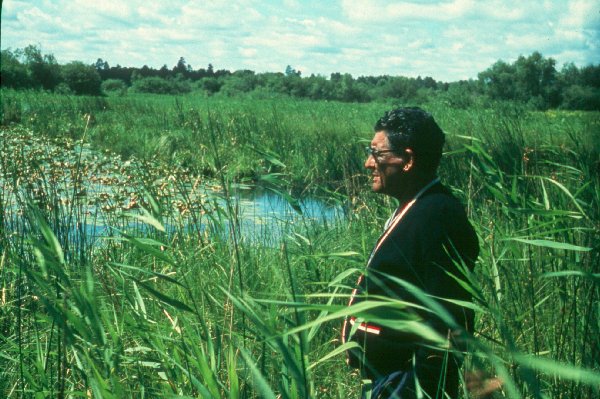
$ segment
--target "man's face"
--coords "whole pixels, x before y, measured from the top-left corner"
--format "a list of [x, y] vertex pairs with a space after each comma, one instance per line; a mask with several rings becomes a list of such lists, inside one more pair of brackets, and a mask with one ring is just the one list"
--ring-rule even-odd
[[403, 169], [403, 159], [396, 154], [389, 151], [390, 147], [389, 141], [383, 130], [375, 133], [370, 146], [372, 150], [382, 152], [379, 156], [369, 155], [365, 163], [365, 167], [371, 171], [372, 179], [372, 190], [375, 192], [395, 196], [401, 195], [405, 172]]

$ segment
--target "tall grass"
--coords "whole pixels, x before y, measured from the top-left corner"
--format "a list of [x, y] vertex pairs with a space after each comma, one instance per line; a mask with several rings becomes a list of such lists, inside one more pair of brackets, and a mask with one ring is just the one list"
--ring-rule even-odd
[[[3, 91], [3, 116], [1, 172], [0, 284], [2, 305], [0, 312], [0, 391], [8, 397], [224, 397], [345, 398], [358, 396], [360, 377], [345, 366], [338, 335], [342, 317], [350, 312], [374, 318], [373, 310], [386, 305], [397, 316], [407, 310], [396, 303], [370, 303], [349, 311], [345, 306], [349, 292], [393, 203], [366, 192], [359, 147], [371, 138], [370, 123], [390, 105], [222, 100], [146, 96], [98, 99]], [[436, 103], [428, 106], [449, 136], [441, 174], [465, 203], [483, 246], [476, 271], [459, 277], [469, 283], [477, 316], [472, 350], [467, 355], [467, 367], [500, 376], [506, 383], [495, 396], [588, 398], [598, 394], [600, 348], [598, 344], [599, 220], [600, 185], [598, 174], [600, 133], [598, 113], [530, 113], [506, 104], [494, 109], [453, 110]], [[309, 191], [346, 206], [348, 218], [320, 223], [300, 218], [275, 245], [267, 227], [258, 239], [248, 240], [234, 192], [237, 183], [260, 184], [281, 193], [295, 207], [298, 193]], [[437, 309], [434, 300], [421, 294], [424, 305]], [[102, 149], [116, 150], [125, 160]], [[386, 321], [405, 329], [396, 319]]]

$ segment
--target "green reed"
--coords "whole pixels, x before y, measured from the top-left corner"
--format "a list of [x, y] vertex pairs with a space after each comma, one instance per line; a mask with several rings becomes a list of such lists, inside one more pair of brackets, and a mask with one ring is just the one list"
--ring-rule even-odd
[[[2, 130], [0, 259], [2, 300], [0, 323], [1, 392], [10, 397], [285, 397], [356, 397], [360, 378], [345, 367], [338, 337], [342, 317], [351, 312], [369, 318], [378, 307], [387, 306], [397, 328], [406, 328], [400, 316], [409, 310], [396, 303], [369, 303], [362, 309], [346, 309], [347, 296], [394, 201], [367, 194], [360, 149], [371, 137], [370, 124], [389, 105], [253, 101], [143, 96], [97, 99], [3, 91], [3, 124], [14, 124]], [[598, 176], [598, 113], [531, 113], [517, 107], [499, 104], [496, 109], [452, 110], [439, 103], [428, 106], [449, 136], [441, 173], [466, 205], [483, 247], [476, 271], [457, 277], [470, 282], [477, 314], [476, 330], [466, 367], [500, 375], [505, 380], [504, 393], [511, 397], [590, 397], [598, 393], [598, 230], [600, 191]], [[299, 192], [312, 192], [348, 207], [347, 219], [319, 226], [306, 218], [274, 246], [268, 229], [259, 240], [245, 240], [238, 203], [230, 198], [240, 181], [278, 191], [294, 205]], [[422, 294], [423, 304], [436, 310], [436, 303]], [[130, 159], [126, 161], [102, 149], [113, 149]], [[104, 237], [93, 236], [97, 228], [104, 229]]]

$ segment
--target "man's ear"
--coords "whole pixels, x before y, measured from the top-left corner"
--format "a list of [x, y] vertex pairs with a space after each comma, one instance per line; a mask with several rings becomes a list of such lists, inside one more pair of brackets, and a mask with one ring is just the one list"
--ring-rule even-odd
[[410, 171], [414, 166], [414, 154], [411, 148], [407, 148], [404, 150], [405, 154], [403, 158], [403, 170], [406, 172]]

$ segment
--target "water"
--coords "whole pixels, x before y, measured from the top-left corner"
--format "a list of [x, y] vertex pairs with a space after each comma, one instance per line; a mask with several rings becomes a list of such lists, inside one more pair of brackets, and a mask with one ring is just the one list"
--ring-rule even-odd
[[0, 199], [5, 210], [5, 227], [16, 232], [26, 199], [36, 203], [53, 220], [51, 224], [68, 236], [70, 241], [84, 240], [89, 243], [99, 244], [102, 238], [117, 234], [113, 228], [135, 235], [145, 235], [151, 228], [130, 215], [144, 212], [139, 207], [142, 203], [149, 210], [147, 191], [150, 185], [155, 200], [160, 203], [164, 211], [164, 225], [168, 233], [182, 232], [187, 233], [217, 234], [226, 239], [231, 238], [235, 232], [238, 239], [277, 245], [285, 235], [311, 227], [333, 223], [344, 215], [342, 207], [313, 197], [296, 200], [284, 194], [261, 188], [239, 185], [232, 186], [229, 199], [225, 197], [224, 190], [214, 182], [191, 176], [183, 171], [174, 171], [158, 165], [150, 165], [138, 160], [123, 161], [116, 156], [91, 150], [88, 145], [81, 146], [74, 142], [66, 147], [23, 131], [20, 135], [2, 136], [9, 153], [22, 155], [12, 160], [15, 166], [0, 170], [0, 186], [5, 191]]
[[316, 198], [310, 197], [298, 200], [296, 208], [285, 198], [279, 194], [268, 190], [258, 189], [235, 197], [235, 202], [239, 208], [239, 213], [241, 222], [240, 231], [245, 238], [274, 244], [280, 241], [281, 237], [294, 231], [300, 230], [318, 225], [325, 225], [334, 223], [344, 216], [343, 208], [339, 205], [328, 204], [324, 201]]
[[[244, 190], [231, 196], [227, 202], [221, 194], [214, 194], [214, 198], [208, 200], [212, 208], [219, 207], [221, 211], [214, 211], [213, 217], [203, 217], [198, 226], [193, 225], [193, 218], [167, 217], [162, 221], [168, 236], [176, 233], [193, 234], [197, 233], [196, 228], [209, 240], [218, 235], [220, 239], [233, 240], [232, 229], [235, 229], [237, 240], [271, 246], [278, 246], [284, 237], [293, 233], [303, 234], [307, 230], [334, 224], [344, 216], [343, 208], [339, 205], [331, 205], [322, 200], [309, 197], [298, 201], [298, 206], [294, 207], [283, 196], [265, 189]], [[138, 213], [132, 210], [127, 218], [119, 217], [106, 222], [96, 218], [93, 223], [84, 223], [85, 234], [99, 245], [104, 237], [115, 235], [117, 230], [126, 232], [135, 236], [144, 236], [153, 229], [150, 225], [142, 223], [130, 215]], [[231, 206], [232, 213], [228, 212]]]

